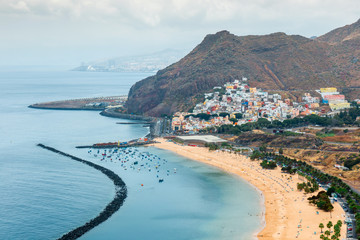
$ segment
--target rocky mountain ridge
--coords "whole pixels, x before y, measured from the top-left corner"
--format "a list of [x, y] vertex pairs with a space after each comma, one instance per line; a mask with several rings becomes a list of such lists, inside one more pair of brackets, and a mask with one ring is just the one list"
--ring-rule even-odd
[[262, 88], [266, 90], [286, 92], [296, 97], [296, 92], [309, 91], [325, 87], [333, 86], [346, 91], [351, 98], [360, 93], [360, 64], [358, 60], [360, 56], [360, 39], [357, 35], [360, 31], [360, 20], [355, 23], [332, 31], [315, 39], [311, 39], [297, 35], [287, 35], [283, 33], [276, 33], [259, 36], [237, 36], [226, 31], [207, 35], [202, 42], [187, 55], [179, 61], [159, 71], [154, 75], [134, 84], [130, 90], [127, 105], [129, 113], [135, 113], [156, 116], [163, 114], [171, 114], [177, 111], [187, 111], [196, 103], [201, 100], [204, 93], [209, 91], [215, 86], [222, 86], [224, 83], [245, 77], [249, 79], [250, 86]]

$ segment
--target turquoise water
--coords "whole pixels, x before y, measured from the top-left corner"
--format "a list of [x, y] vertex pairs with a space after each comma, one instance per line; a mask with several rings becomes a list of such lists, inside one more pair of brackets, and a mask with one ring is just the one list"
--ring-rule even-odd
[[[101, 160], [86, 149], [75, 149], [74, 146], [103, 142], [132, 139], [146, 135], [149, 130], [138, 125], [123, 125], [115, 124], [119, 119], [106, 118], [93, 111], [70, 111], [40, 110], [27, 108], [31, 103], [86, 97], [110, 96], [126, 94], [133, 83], [150, 75], [146, 73], [97, 73], [75, 72], [53, 69], [36, 69], [0, 68], [0, 106], [2, 110], [0, 114], [0, 239], [54, 239], [95, 217], [113, 197], [114, 191], [112, 182], [99, 172], [86, 166], [37, 147], [36, 143], [42, 143], [104, 166], [119, 174], [128, 186], [128, 197], [120, 210], [104, 223], [84, 235], [83, 239], [251, 239], [252, 232], [260, 227], [260, 201], [258, 193], [250, 186], [240, 179], [214, 168], [184, 158], [166, 151], [151, 147], [139, 148], [138, 153], [155, 155], [164, 161], [158, 172], [165, 181], [159, 184], [155, 168], [150, 171], [129, 169], [125, 170], [119, 161]], [[135, 157], [131, 156], [128, 161], [134, 161]], [[170, 168], [169, 177], [165, 174]]]

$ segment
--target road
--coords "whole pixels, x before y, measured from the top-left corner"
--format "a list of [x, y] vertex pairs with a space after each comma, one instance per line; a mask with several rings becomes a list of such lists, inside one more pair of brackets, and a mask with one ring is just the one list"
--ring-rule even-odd
[[[339, 198], [338, 201], [339, 203], [342, 207], [346, 213], [346, 218], [351, 220], [350, 224], [347, 224], [349, 223], [343, 225], [347, 230], [347, 234], [346, 239], [356, 239], [356, 224], [355, 215], [348, 212], [349, 210], [348, 208], [345, 200], [341, 198]], [[350, 231], [348, 231], [349, 228], [353, 229]]]
[[319, 130], [321, 130], [325, 128], [329, 129], [332, 130], [330, 129], [337, 130], [346, 130], [344, 129], [352, 130], [356, 130], [360, 129], [360, 127], [329, 127], [313, 126], [307, 126], [307, 128]]

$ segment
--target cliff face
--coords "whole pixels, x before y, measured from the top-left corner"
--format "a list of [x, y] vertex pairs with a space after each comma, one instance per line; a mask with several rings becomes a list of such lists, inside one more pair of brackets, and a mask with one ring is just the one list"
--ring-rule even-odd
[[207, 35], [202, 42], [180, 61], [160, 71], [155, 75], [138, 82], [130, 89], [127, 106], [130, 113], [140, 113], [155, 116], [163, 114], [170, 114], [176, 111], [186, 111], [202, 98], [203, 94], [216, 86], [221, 86], [226, 82], [243, 77], [249, 78], [251, 86], [271, 90], [291, 91], [296, 90], [312, 90], [327, 86], [334, 86], [339, 88], [359, 86], [360, 69], [358, 59], [360, 54], [359, 45], [360, 41], [355, 32], [359, 30], [359, 22], [333, 31], [314, 40], [296, 35], [287, 35], [283, 33], [277, 33], [261, 36], [236, 36], [226, 31], [222, 31], [215, 34]]

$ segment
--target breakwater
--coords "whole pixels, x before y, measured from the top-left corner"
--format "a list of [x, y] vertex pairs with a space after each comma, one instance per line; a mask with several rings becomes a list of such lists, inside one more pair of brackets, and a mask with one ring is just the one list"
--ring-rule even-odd
[[117, 122], [116, 124], [126, 125], [130, 125], [143, 124], [143, 125], [150, 124], [150, 122]]
[[152, 138], [154, 138], [161, 135], [157, 130], [160, 122], [156, 118], [152, 117], [145, 116], [141, 115], [132, 114], [120, 113], [116, 111], [113, 109], [105, 109], [104, 111], [100, 112], [100, 115], [108, 117], [125, 119], [138, 120], [148, 123], [150, 128], [150, 132], [147, 136], [147, 137]]
[[95, 144], [91, 145], [76, 146], [76, 148], [92, 148], [96, 149], [107, 148], [121, 148], [134, 147], [143, 146], [151, 144], [157, 143], [157, 142], [153, 140], [149, 140], [141, 142], [140, 142], [137, 140], [131, 140], [130, 142], [124, 143], [119, 144], [118, 142], [100, 143]]
[[88, 161], [79, 158], [63, 152], [56, 149], [42, 144], [38, 144], [38, 146], [53, 152], [64, 156], [87, 165], [101, 172], [107, 176], [111, 180], [112, 180], [115, 186], [115, 195], [113, 200], [106, 206], [102, 212], [100, 212], [98, 216], [92, 219], [83, 225], [74, 229], [60, 237], [59, 240], [68, 240], [77, 239], [109, 218], [122, 206], [127, 196], [127, 189], [125, 184], [119, 176], [112, 171], [106, 168]]
[[171, 119], [162, 118], [158, 117], [153, 117], [140, 115], [132, 114], [120, 113], [116, 111], [113, 109], [106, 109], [100, 113], [100, 115], [109, 117], [125, 119], [138, 120], [145, 122], [149, 125], [150, 129], [150, 134], [146, 137], [153, 138], [163, 136], [171, 132]]
[[140, 115], [134, 114], [121, 113], [116, 111], [113, 109], [106, 109], [99, 114], [101, 115], [109, 117], [119, 118], [123, 119], [140, 120], [146, 122], [150, 122], [155, 121], [158, 119], [154, 117]]

